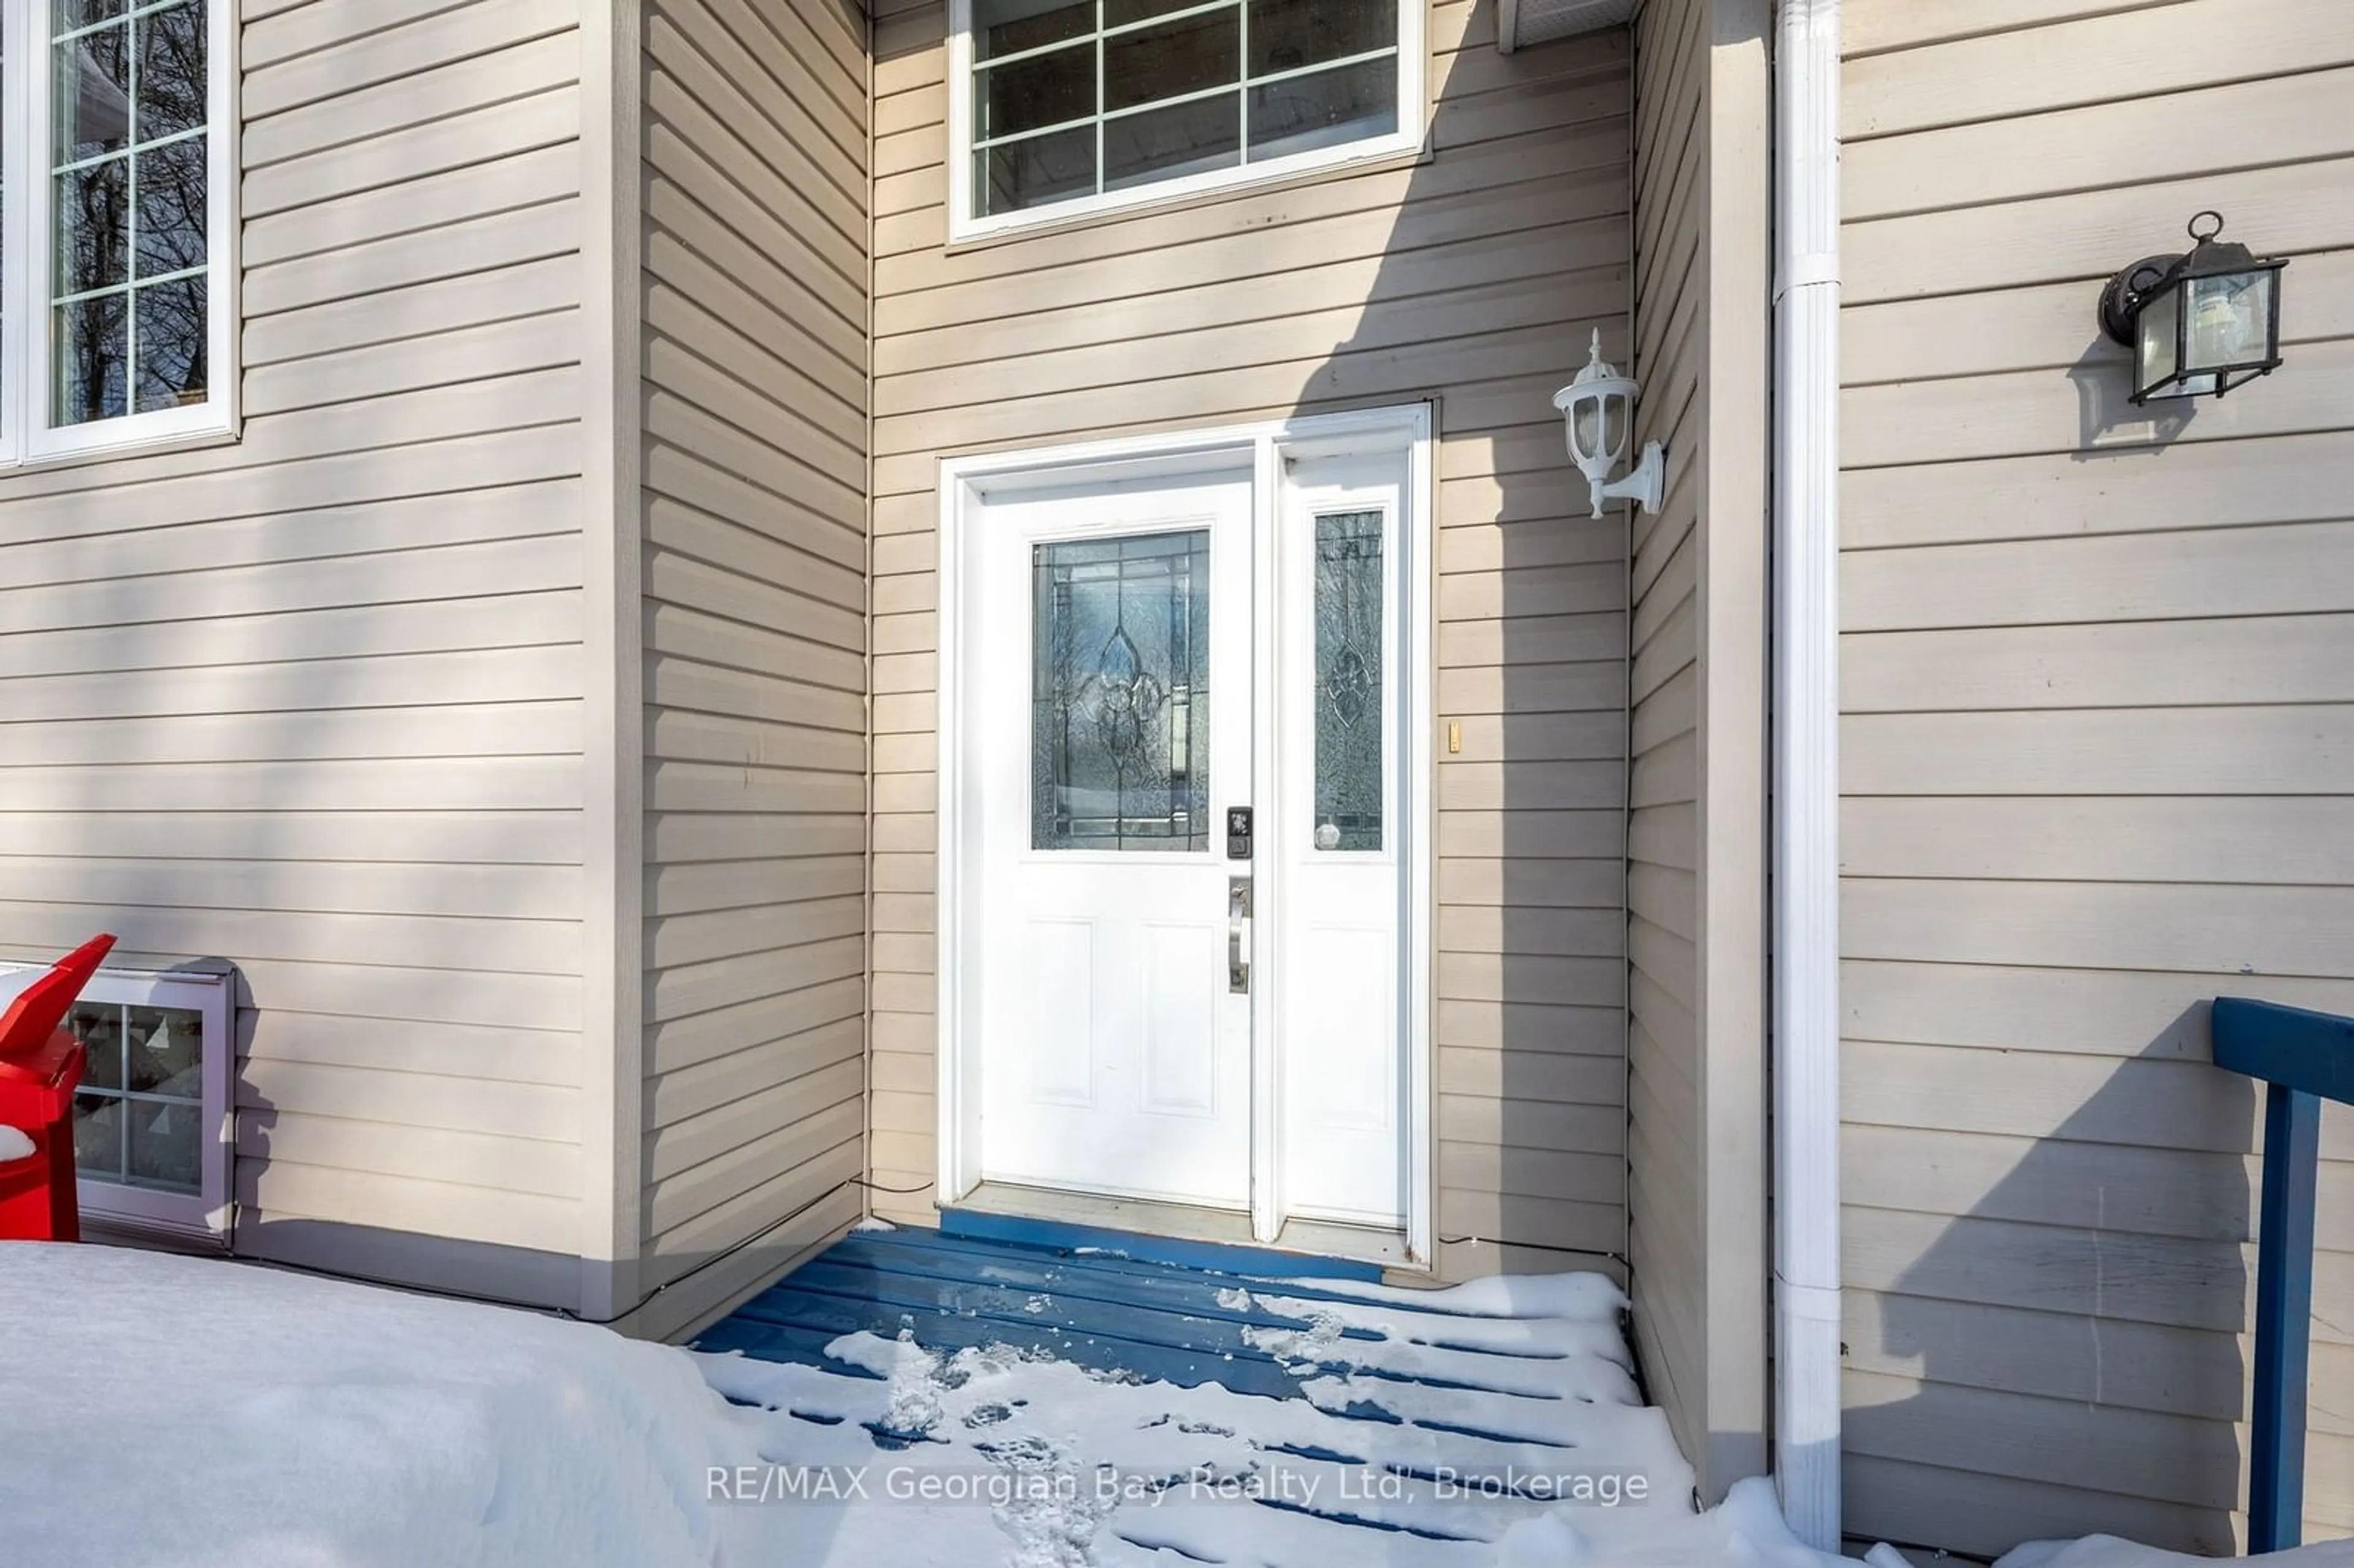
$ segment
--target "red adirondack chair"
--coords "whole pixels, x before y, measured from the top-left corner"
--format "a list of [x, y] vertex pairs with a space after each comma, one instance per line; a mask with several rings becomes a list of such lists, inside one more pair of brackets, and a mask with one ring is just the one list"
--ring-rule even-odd
[[0, 1163], [0, 1239], [79, 1241], [79, 1217], [72, 1132], [73, 1097], [84, 1072], [85, 1049], [61, 1026], [66, 1015], [115, 943], [112, 935], [101, 935], [76, 950], [27, 987], [0, 1017], [0, 1127], [20, 1129], [35, 1144], [33, 1154]]

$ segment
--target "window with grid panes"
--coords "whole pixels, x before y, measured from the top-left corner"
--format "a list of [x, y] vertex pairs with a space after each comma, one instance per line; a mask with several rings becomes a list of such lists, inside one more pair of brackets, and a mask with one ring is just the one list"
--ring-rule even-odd
[[968, 227], [1018, 214], [1073, 211], [1192, 188], [1206, 188], [1413, 143], [1410, 103], [1418, 88], [1411, 41], [1401, 27], [1401, 0], [959, 0], [967, 70], [960, 99], [963, 213]]
[[27, 461], [228, 429], [231, 419], [230, 153], [227, 50], [232, 0], [6, 0], [0, 6], [0, 461]]

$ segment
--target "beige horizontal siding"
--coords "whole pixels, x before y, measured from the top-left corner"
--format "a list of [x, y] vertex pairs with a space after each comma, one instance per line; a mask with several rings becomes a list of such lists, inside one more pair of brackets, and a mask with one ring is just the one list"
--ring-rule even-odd
[[218, 956], [240, 968], [235, 1182], [238, 1250], [264, 1257], [571, 1306], [578, 1295], [581, 748], [577, 16], [573, 3], [387, 5], [246, 5], [242, 32], [242, 435], [235, 443], [0, 475], [0, 951], [31, 959], [111, 929], [129, 965]]
[[1548, 396], [1575, 366], [1594, 326], [1623, 357], [1628, 283], [1628, 48], [1620, 33], [1500, 57], [1488, 11], [1452, 0], [1432, 6], [1433, 155], [1420, 165], [1332, 176], [981, 246], [946, 249], [944, 5], [931, 1], [878, 9], [875, 36], [875, 267], [874, 1178], [877, 1213], [927, 1222], [936, 1166], [936, 468], [940, 455], [1423, 399], [1438, 403], [1438, 718], [1460, 724], [1462, 752], [1438, 758], [1437, 1210], [1445, 1273], [1584, 1265], [1623, 1249], [1623, 938], [1619, 928], [1625, 629], [1623, 537], [1577, 513]]
[[1635, 373], [1644, 384], [1634, 438], [1666, 444], [1668, 482], [1658, 514], [1631, 514], [1628, 932], [1629, 1230], [1636, 1335], [1645, 1373], [1711, 1499], [1765, 1464], [1762, 1159], [1762, 847], [1755, 803], [1761, 793], [1762, 432], [1753, 389], [1762, 382], [1763, 7], [1729, 0], [1656, 0], [1637, 20]]
[[[2354, 276], [2354, 228], [2341, 196], [2354, 137], [2346, 89], [2354, 43], [2333, 7], [2280, 0], [2035, 5], [1850, 0], [1847, 79], [1842, 821], [1849, 1531], [1991, 1554], [2027, 1538], [2108, 1531], [2179, 1549], [2230, 1553], [2242, 1541], [2260, 1101], [2250, 1085], [2208, 1066], [2207, 1000], [2245, 993], [2340, 1012], [2354, 1009], [2354, 865], [2343, 851], [2354, 813], [2342, 760], [2354, 721], [2354, 605], [2344, 470], [2354, 416], [2341, 392], [2354, 327], [2338, 279]], [[2124, 352], [2094, 335], [2094, 306], [2105, 276], [2137, 256], [2175, 246], [2190, 212], [2212, 206], [2256, 249], [2289, 254], [2283, 371], [2221, 403], [2126, 406]], [[2354, 1534], [2354, 1348], [2340, 1307], [2354, 1297], [2354, 1150], [2339, 1107], [2325, 1115], [2306, 1538]]]
[[1632, 517], [1629, 794], [1627, 899], [1629, 1108], [1629, 1237], [1636, 1333], [1650, 1396], [1666, 1410], [1684, 1453], [1699, 1455], [1707, 1434], [1704, 1225], [1701, 1217], [1699, 969], [1696, 946], [1699, 848], [1696, 577], [1698, 471], [1691, 466], [1706, 411], [1697, 404], [1702, 365], [1691, 341], [1703, 332], [1707, 302], [1705, 148], [1706, 4], [1659, 0], [1643, 10], [1636, 26], [1638, 151], [1635, 164], [1637, 248], [1633, 370], [1646, 385], [1636, 436], [1670, 442], [1679, 461], [1661, 513]]
[[692, 1332], [858, 1216], [864, 1125], [865, 748], [865, 92], [863, 19], [825, 1], [660, 0], [644, 19], [644, 352], [647, 433], [643, 524], [645, 832], [642, 1289], [658, 1293], [631, 1326], [657, 1337]]

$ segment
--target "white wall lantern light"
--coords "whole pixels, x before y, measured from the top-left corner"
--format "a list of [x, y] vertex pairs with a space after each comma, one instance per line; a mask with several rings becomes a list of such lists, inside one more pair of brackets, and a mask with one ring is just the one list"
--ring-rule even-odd
[[2196, 215], [2187, 228], [2194, 248], [2185, 254], [2147, 257], [2119, 272], [2105, 288], [2099, 305], [2100, 324], [2110, 338], [2135, 351], [2130, 402], [2223, 395], [2281, 365], [2279, 347], [2279, 279], [2286, 259], [2257, 259], [2243, 244], [2218, 241], [2225, 220], [2211, 209]]
[[1625, 458], [1631, 433], [1633, 408], [1640, 386], [1601, 357], [1599, 329], [1594, 331], [1589, 361], [1569, 386], [1553, 395], [1553, 405], [1564, 416], [1568, 453], [1589, 482], [1593, 518], [1601, 518], [1606, 501], [1624, 498], [1638, 503], [1646, 513], [1657, 513], [1661, 499], [1664, 478], [1664, 447], [1657, 440], [1647, 442], [1633, 471], [1621, 480], [1610, 477]]

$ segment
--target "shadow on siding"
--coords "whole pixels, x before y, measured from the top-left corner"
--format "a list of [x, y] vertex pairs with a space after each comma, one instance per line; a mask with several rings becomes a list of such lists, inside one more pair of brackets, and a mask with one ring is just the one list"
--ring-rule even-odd
[[1438, 1229], [1443, 1275], [1596, 1268], [1622, 1279], [1626, 1244], [1624, 888], [1627, 673], [1626, 523], [1615, 513], [1595, 521], [1550, 397], [1583, 364], [1594, 331], [1618, 363], [1630, 359], [1631, 237], [1627, 154], [1632, 92], [1628, 35], [1616, 30], [1500, 54], [1493, 0], [1477, 0], [1465, 22], [1435, 21], [1438, 43], [1460, 26], [1460, 48], [1432, 58], [1426, 159], [1413, 171], [1356, 326], [1298, 390], [1299, 414], [1428, 399], [1436, 411], [1439, 513], [1426, 547], [1436, 549], [1436, 951]]
[[[2172, 1550], [2232, 1556], [2243, 1478], [2235, 1423], [2243, 1417], [2246, 1369], [2236, 1336], [2251, 1309], [2253, 1283], [2239, 1249], [2252, 1238], [2253, 1199], [2243, 1160], [2254, 1148], [2255, 1093], [2249, 1081], [2207, 1065], [2207, 1006], [2193, 1004], [2137, 1054], [2115, 1062], [2098, 1088], [2029, 1147], [1963, 1215], [1949, 1219], [1877, 1299], [1877, 1332], [1850, 1311], [1851, 1381], [1843, 1432], [1850, 1476], [1849, 1529], [1860, 1536], [1904, 1538], [1990, 1558], [2026, 1540], [2111, 1532]], [[1963, 1051], [1972, 1102], [2001, 1105], [2015, 1052], [2068, 1051], [2070, 1042], [2023, 1037], [1998, 1049]], [[1917, 1175], [1889, 1170], [1884, 1187], [1850, 1175], [1849, 1204], [1903, 1207], [1907, 1189], [1948, 1192], [1972, 1176], [1925, 1158]], [[1928, 1214], [1861, 1215], [1871, 1226], [1936, 1224]], [[1876, 1404], [1870, 1391], [1899, 1392], [1882, 1371], [1920, 1379], [1908, 1393]]]

